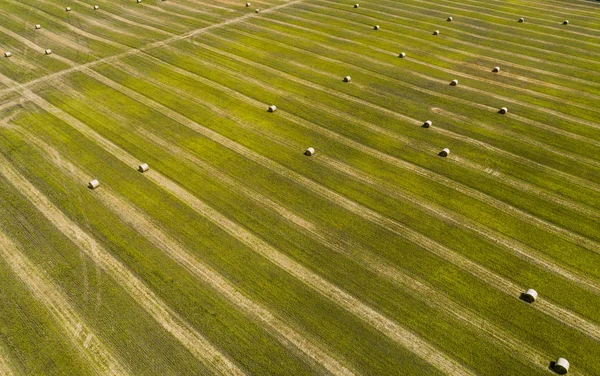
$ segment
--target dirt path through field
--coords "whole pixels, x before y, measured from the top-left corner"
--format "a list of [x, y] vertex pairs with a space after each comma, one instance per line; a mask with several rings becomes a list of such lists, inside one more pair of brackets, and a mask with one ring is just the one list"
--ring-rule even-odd
[[[41, 302], [57, 321], [73, 344], [76, 351], [82, 355], [99, 374], [122, 375], [131, 374], [115, 355], [113, 350], [108, 347], [92, 330], [84, 321], [71, 304], [67, 296], [52, 282], [21, 252], [19, 248], [7, 235], [0, 231], [0, 255], [18, 277], [29, 289], [35, 297], [37, 301]], [[0, 156], [0, 162], [3, 164], [11, 162]], [[4, 176], [4, 168], [0, 166], [1, 172]]]
[[[315, 362], [333, 375], [350, 375], [354, 373], [331, 356], [325, 346], [314, 337], [306, 333], [300, 333], [261, 305], [243, 295], [237, 288], [210, 267], [202, 263], [194, 256], [186, 250], [184, 246], [157, 226], [149, 217], [111, 191], [108, 186], [97, 192], [96, 196], [104, 205], [115, 213], [125, 222], [132, 226], [138, 233], [146, 238], [191, 273], [233, 304], [242, 312], [261, 324], [285, 346], [292, 344], [294, 351], [299, 351], [309, 357], [309, 362]], [[14, 130], [24, 136], [28, 141], [47, 154], [57, 167], [77, 181], [89, 181], [94, 178], [71, 162], [60, 158], [60, 152], [28, 131], [23, 129]], [[169, 179], [156, 172], [146, 172], [156, 175], [158, 180], [164, 181]]]

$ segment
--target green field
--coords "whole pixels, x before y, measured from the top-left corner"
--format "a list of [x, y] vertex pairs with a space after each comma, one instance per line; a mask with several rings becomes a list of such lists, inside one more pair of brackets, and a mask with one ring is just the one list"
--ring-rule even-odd
[[[97, 0], [0, 0], [0, 298], [0, 375], [242, 375], [430, 375], [552, 375], [551, 363], [562, 357], [572, 363], [568, 374], [600, 376], [600, 2], [581, 0], [482, 1], [368, 0], [355, 8], [353, 2], [337, 0], [266, 0], [250, 4], [231, 0]], [[531, 287], [540, 295], [534, 303], [524, 302], [521, 294]], [[445, 147], [452, 151], [445, 159], [437, 154]], [[87, 187], [93, 178], [101, 183], [95, 190]], [[148, 163], [148, 172], [137, 171], [140, 163]], [[313, 156], [303, 155], [308, 146], [316, 150]]]

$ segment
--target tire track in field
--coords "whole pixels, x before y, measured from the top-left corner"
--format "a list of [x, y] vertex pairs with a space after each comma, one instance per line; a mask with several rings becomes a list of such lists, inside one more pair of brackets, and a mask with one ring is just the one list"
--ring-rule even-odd
[[[554, 224], [497, 199], [487, 194], [444, 176], [424, 168], [382, 152], [378, 150], [364, 145], [332, 131], [307, 122], [312, 130], [349, 147], [359, 150], [382, 161], [425, 177], [454, 189], [462, 193], [477, 199], [510, 215], [535, 225], [542, 229], [553, 233], [566, 240], [582, 246], [595, 253], [599, 252], [600, 244], [588, 238], [570, 231], [560, 226]], [[265, 69], [286, 79], [329, 94], [334, 90], [324, 87], [241, 57], [198, 42], [193, 42], [205, 49], [238, 61], [245, 64]], [[405, 116], [370, 102], [336, 91], [336, 97], [387, 113], [393, 116], [405, 119]]]
[[[4, 160], [0, 165], [0, 173], [6, 177], [50, 222], [93, 260], [130, 294], [164, 329], [172, 335], [199, 360], [207, 365], [207, 367], [225, 375], [242, 375], [243, 373], [234, 363], [216, 349], [189, 324], [185, 321], [163, 301], [159, 298], [123, 264], [111, 255], [109, 250], [104, 247], [65, 215], [47, 198]], [[77, 129], [82, 128], [87, 128], [87, 126], [26, 89], [23, 89], [23, 94], [34, 103]], [[104, 140], [99, 146], [106, 147], [112, 145], [109, 141]]]
[[[466, 217], [457, 214], [452, 220], [455, 224], [468, 229], [493, 242], [502, 245], [514, 254], [551, 272], [556, 273], [586, 289], [600, 295], [600, 290], [595, 281], [573, 273], [555, 264], [537, 251], [491, 229], [483, 230]], [[254, 131], [241, 121], [233, 117], [224, 110], [189, 95], [177, 89], [168, 87], [156, 80], [145, 77], [147, 81], [166, 91], [171, 92], [181, 97], [208, 108], [222, 116], [236, 122], [240, 127]], [[258, 108], [264, 107], [261, 103], [231, 90], [224, 91], [217, 83], [211, 86], [224, 92], [233, 97]], [[283, 116], [293, 123], [309, 129], [315, 126], [286, 112]], [[260, 134], [274, 141], [291, 149], [297, 149], [298, 145], [291, 145], [289, 141], [270, 135]], [[441, 217], [449, 219], [453, 216], [447, 213], [443, 215], [437, 210], [432, 210], [428, 203], [421, 201], [418, 205]], [[131, 68], [124, 67], [124, 64], [115, 64], [133, 76], [142, 77], [140, 73]], [[209, 84], [206, 79], [200, 81], [196, 75], [188, 74], [187, 77]], [[344, 117], [344, 113], [332, 112], [336, 116]], [[369, 124], [364, 124], [356, 122], [359, 126], [372, 126]], [[211, 69], [217, 69], [217, 66], [207, 65]], [[225, 71], [225, 73], [235, 76], [235, 73]], [[248, 77], [244, 76], [245, 81], [252, 81]], [[317, 105], [322, 111], [328, 111], [327, 107], [322, 109]], [[399, 137], [398, 139], [403, 142], [408, 142]], [[400, 198], [396, 194], [394, 198]], [[411, 198], [412, 203], [416, 201]]]
[[[164, 40], [151, 43], [141, 48], [131, 48], [125, 52], [93, 61], [88, 63], [82, 64], [36, 79], [32, 80], [17, 87], [13, 84], [9, 84], [10, 88], [6, 89], [0, 90], [0, 94], [11, 91], [17, 91], [23, 88], [27, 88], [61, 77], [70, 73], [77, 72], [100, 64], [118, 60], [125, 57], [140, 54], [144, 54], [149, 50], [159, 48], [178, 41], [189, 38], [207, 31], [243, 21], [251, 17], [255, 16], [255, 13], [247, 13], [247, 14], [218, 23], [197, 29], [181, 34], [173, 36]], [[293, 0], [261, 11], [261, 15], [267, 14], [292, 5], [305, 1], [306, 0]], [[120, 29], [119, 33], [124, 33]], [[39, 0], [42, 1], [46, 3], [46, 0]], [[138, 38], [138, 35], [133, 36]], [[91, 20], [85, 19], [89, 22]]]
[[[418, 242], [423, 248], [433, 251], [437, 255], [451, 262], [491, 285], [514, 296], [519, 296], [523, 289], [473, 262], [397, 222], [385, 217], [374, 211], [362, 206], [263, 156], [241, 145], [214, 131], [209, 129], [162, 105], [95, 72], [88, 71], [89, 75], [100, 80], [108, 86], [153, 109], [225, 147], [292, 181], [297, 183], [348, 210], [412, 242]], [[600, 340], [600, 328], [594, 324], [568, 311], [548, 302], [546, 305], [536, 305], [536, 308], [544, 308], [543, 312], [593, 338]], [[371, 313], [347, 297], [336, 295], [335, 285], [333, 291], [327, 290], [325, 285], [322, 290], [315, 288], [326, 296], [338, 299], [340, 305], [345, 303], [353, 310], [360, 310], [356, 314], [360, 317], [364, 317], [367, 322]], [[400, 343], [404, 337], [397, 334], [398, 326], [377, 320], [372, 325]], [[170, 182], [165, 182], [172, 184], [163, 188], [182, 194], [183, 198], [187, 197], [192, 202], [197, 199]], [[270, 255], [267, 249], [261, 248], [262, 242], [259, 238], [255, 244], [254, 239], [242, 237], [252, 246], [257, 246], [259, 251], [263, 251], [265, 256]], [[420, 350], [420, 343], [409, 342], [406, 347], [415, 351]], [[310, 276], [298, 275], [309, 287], [311, 282], [316, 283], [320, 280], [302, 279]], [[278, 258], [272, 261], [286, 270], [290, 265], [278, 263], [285, 261]], [[452, 365], [440, 360], [441, 370]], [[99, 144], [108, 142], [95, 135]], [[208, 218], [219, 223], [218, 217], [213, 218], [209, 215]], [[241, 228], [242, 232], [238, 239], [242, 240], [241, 234], [247, 233], [245, 229]], [[431, 350], [426, 350], [425, 356], [431, 354]], [[136, 161], [132, 161], [130, 165], [135, 165]], [[305, 270], [301, 265], [300, 271]], [[326, 295], [333, 292], [335, 295]], [[221, 225], [229, 223], [224, 221]], [[204, 207], [194, 208], [199, 210]], [[412, 340], [418, 339], [411, 336]]]
[[[242, 312], [264, 327], [286, 347], [291, 344], [295, 352], [301, 352], [310, 358], [309, 362], [315, 362], [333, 375], [353, 375], [351, 371], [330, 355], [324, 346], [306, 333], [300, 333], [267, 309], [244, 295], [229, 281], [208, 266], [202, 263], [186, 250], [184, 246], [154, 224], [148, 216], [132, 205], [126, 202], [108, 188], [104, 188], [95, 194], [102, 203], [121, 218], [125, 222], [134, 228], [136, 232], [146, 238], [159, 249], [197, 278], [209, 286], [220, 295], [226, 299]], [[32, 144], [46, 153], [57, 167], [77, 181], [89, 181], [93, 178], [74, 164], [59, 157], [60, 153], [55, 149], [25, 129], [17, 129], [16, 132], [22, 135]], [[158, 172], [151, 172], [159, 177], [153, 180], [165, 181], [169, 179]]]
[[[547, 53], [549, 51], [535, 46], [520, 44], [509, 40], [494, 38], [454, 28], [452, 32], [463, 35], [470, 39], [479, 39], [491, 42], [507, 44], [519, 48], [519, 51], [525, 51], [535, 53]], [[345, 11], [311, 3], [305, 5], [310, 8], [316, 8], [316, 11], [306, 10], [300, 10], [301, 12], [316, 13], [326, 18], [333, 18], [339, 20], [343, 19], [338, 15], [334, 15], [317, 12], [319, 10], [330, 10], [337, 14]], [[551, 50], [552, 55], [561, 56], [565, 59], [575, 60], [589, 65], [594, 64], [600, 64], [600, 61], [583, 57], [570, 55], [559, 51]], [[371, 11], [381, 13], [386, 17], [410, 22], [414, 22], [414, 19], [393, 14], [373, 10]], [[355, 25], [364, 29], [365, 23], [356, 22], [345, 19], [344, 21], [349, 25]], [[421, 23], [428, 24], [434, 29], [440, 25], [425, 21], [420, 21]], [[376, 17], [361, 14], [361, 16], [371, 19], [375, 21]], [[571, 47], [581, 53], [585, 53], [587, 50]], [[551, 42], [537, 41], [542, 44], [555, 45]], [[411, 12], [404, 10], [402, 12], [420, 15], [420, 13]], [[393, 31], [389, 32], [397, 36], [399, 32]], [[580, 68], [589, 70], [594, 72], [594, 68]], [[402, 27], [417, 29], [409, 26], [402, 25]], [[534, 40], [524, 36], [523, 39]], [[422, 29], [418, 29], [422, 32], [427, 33]], [[486, 30], [484, 27], [480, 30]], [[474, 26], [470, 27], [479, 28]]]
[[[280, 252], [267, 243], [200, 200], [176, 184], [153, 171], [145, 175], [197, 212], [252, 249], [267, 259], [361, 320], [367, 323], [398, 344], [404, 347], [442, 371], [459, 375], [470, 375], [471, 371], [463, 367], [460, 363], [444, 354], [414, 333], [393, 321], [359, 300]], [[206, 137], [227, 147], [241, 147], [245, 152], [249, 150], [217, 133], [201, 126], [182, 115], [148, 98], [137, 92], [123, 86], [94, 71], [86, 70], [86, 74], [119, 92], [153, 109], [176, 122], [193, 130], [197, 130]], [[94, 139], [99, 141], [101, 137], [97, 134]], [[120, 151], [116, 156], [125, 152]], [[106, 139], [101, 143], [108, 143]]]
[[[584, 85], [600, 87], [600, 84], [587, 80], [537, 68], [516, 64], [509, 61], [498, 60], [496, 56], [490, 57], [457, 49], [455, 45], [460, 44], [486, 51], [494, 55], [498, 55], [498, 51], [490, 47], [465, 41], [455, 38], [449, 38], [455, 43], [453, 48], [447, 47], [437, 42], [432, 42], [426, 39], [404, 34], [402, 38], [410, 39], [433, 47], [453, 53], [459, 52], [469, 57], [480, 58], [484, 57], [493, 61], [496, 66], [499, 62], [503, 66], [513, 66], [528, 70], [535, 72], [542, 72], [546, 74], [566, 80], [572, 81]], [[293, 24], [285, 21], [277, 20], [270, 18], [261, 18], [261, 20], [284, 25], [290, 27], [321, 34], [328, 38], [351, 43], [357, 43], [349, 39], [318, 31], [306, 27]], [[302, 17], [279, 13], [284, 17], [300, 21], [305, 24], [318, 24], [319, 28], [327, 30], [322, 23]], [[368, 44], [364, 44], [365, 48], [388, 55], [397, 56], [397, 52], [391, 52]], [[547, 63], [544, 60], [526, 55], [519, 55], [519, 58], [530, 61], [534, 63]], [[345, 33], [357, 36], [359, 38], [364, 37], [364, 33], [362, 33], [348, 29], [344, 29]], [[559, 66], [565, 69], [573, 70], [574, 67], [562, 63], [552, 62], [553, 66]], [[404, 25], [402, 26], [419, 32], [423, 32], [423, 30]], [[397, 42], [386, 39], [387, 42], [393, 43]], [[365, 26], [361, 24], [360, 27], [361, 31]], [[344, 22], [349, 22], [345, 19]], [[577, 70], [581, 71], [578, 67]]]
[[242, 194], [255, 203], [271, 210], [302, 231], [307, 236], [333, 251], [350, 259], [356, 260], [373, 272], [409, 292], [411, 296], [425, 303], [436, 310], [445, 312], [465, 324], [473, 326], [491, 337], [491, 341], [500, 347], [506, 347], [519, 354], [521, 358], [525, 359], [541, 368], [545, 369], [547, 361], [551, 356], [543, 353], [522, 342], [488, 321], [474, 312], [457, 303], [425, 282], [396, 267], [391, 265], [361, 245], [325, 230], [267, 197], [257, 192], [220, 170], [213, 167], [199, 158], [173, 144], [146, 130], [136, 132], [143, 136], [147, 142], [152, 143], [189, 162], [231, 189]]
[[[41, 302], [52, 315], [63, 329], [77, 351], [85, 358], [98, 374], [124, 375], [131, 374], [115, 355], [113, 350], [108, 347], [93, 331], [85, 322], [70, 303], [68, 297], [52, 282], [20, 251], [19, 247], [0, 230], [0, 254], [10, 268], [27, 287], [35, 297], [37, 301]], [[0, 156], [2, 163], [11, 163], [3, 157]], [[0, 372], [4, 373], [0, 366]]]

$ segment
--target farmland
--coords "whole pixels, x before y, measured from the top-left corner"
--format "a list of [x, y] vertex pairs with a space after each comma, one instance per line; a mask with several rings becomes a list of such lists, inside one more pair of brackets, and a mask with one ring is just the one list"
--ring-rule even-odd
[[[231, 0], [97, 0], [0, 0], [0, 278], [0, 374], [88, 375], [92, 374], [171, 375], [361, 374], [368, 375], [552, 375], [551, 363], [562, 357], [570, 361], [569, 375], [600, 375], [600, 2], [580, 0], [482, 1], [369, 0], [358, 5], [342, 0], [266, 0], [250, 4]], [[521, 294], [531, 287], [540, 295], [534, 303], [524, 302]], [[95, 178], [101, 184], [93, 190], [87, 184]], [[451, 151], [446, 158], [437, 155], [445, 147]], [[148, 163], [149, 171], [138, 171], [140, 163]], [[302, 154], [313, 146], [313, 156]]]

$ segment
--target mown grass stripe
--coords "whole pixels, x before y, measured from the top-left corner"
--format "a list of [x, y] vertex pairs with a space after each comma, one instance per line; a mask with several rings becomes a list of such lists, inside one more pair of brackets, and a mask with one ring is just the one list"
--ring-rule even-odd
[[[36, 298], [48, 309], [63, 328], [66, 335], [80, 354], [87, 359], [99, 374], [126, 375], [130, 373], [127, 369], [115, 355], [113, 350], [108, 348], [82, 319], [69, 302], [67, 297], [42, 274], [32, 262], [23, 255], [16, 244], [0, 230], [0, 253], [5, 261], [16, 275], [25, 283]], [[1, 157], [3, 163], [11, 163]]]

